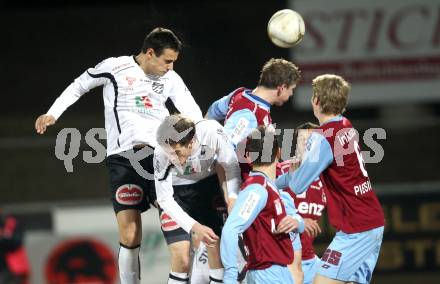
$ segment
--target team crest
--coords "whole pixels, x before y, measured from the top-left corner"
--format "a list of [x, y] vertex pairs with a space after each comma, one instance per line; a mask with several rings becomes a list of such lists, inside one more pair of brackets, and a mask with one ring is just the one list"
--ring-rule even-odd
[[152, 90], [156, 93], [158, 94], [162, 94], [163, 93], [164, 85], [164, 84], [156, 82], [153, 82], [152, 86]]
[[131, 87], [136, 80], [136, 78], [132, 77], [126, 76], [126, 78], [125, 78], [128, 83], [129, 87], [130, 85]]

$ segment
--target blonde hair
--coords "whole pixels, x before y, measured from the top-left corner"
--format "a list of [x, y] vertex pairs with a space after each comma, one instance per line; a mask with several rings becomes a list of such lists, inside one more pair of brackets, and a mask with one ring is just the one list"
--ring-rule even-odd
[[323, 114], [341, 114], [344, 112], [348, 102], [348, 95], [350, 90], [350, 86], [348, 82], [344, 80], [341, 76], [330, 74], [325, 74], [316, 77], [312, 82], [313, 91], [312, 100], [317, 99], [320, 107]]

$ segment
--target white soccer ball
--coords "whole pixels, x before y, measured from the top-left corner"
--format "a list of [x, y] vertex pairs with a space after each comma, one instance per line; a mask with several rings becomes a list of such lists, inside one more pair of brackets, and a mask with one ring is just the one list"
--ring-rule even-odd
[[299, 43], [302, 39], [305, 33], [305, 25], [302, 16], [298, 13], [290, 9], [284, 9], [276, 12], [270, 19], [267, 28], [268, 35], [272, 42], [276, 45], [283, 48], [289, 48], [294, 46]]

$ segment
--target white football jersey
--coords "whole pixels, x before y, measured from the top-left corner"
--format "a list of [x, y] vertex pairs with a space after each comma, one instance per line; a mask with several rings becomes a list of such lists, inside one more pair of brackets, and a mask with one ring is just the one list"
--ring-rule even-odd
[[225, 171], [226, 185], [229, 197], [236, 198], [241, 184], [241, 172], [236, 154], [232, 146], [228, 140], [228, 136], [224, 133], [223, 128], [217, 121], [211, 120], [201, 120], [195, 124], [196, 128], [195, 139], [191, 155], [183, 165], [173, 163], [165, 151], [159, 145], [154, 152], [154, 172], [157, 200], [161, 208], [175, 221], [185, 230], [189, 232], [195, 222], [177, 203], [174, 199], [174, 194], [173, 185], [182, 185], [195, 183], [216, 173], [215, 167], [218, 162]]
[[170, 113], [165, 106], [166, 99], [170, 98], [181, 113], [195, 121], [203, 119], [201, 111], [182, 79], [175, 71], [171, 70], [161, 77], [147, 76], [132, 56], [120, 56], [106, 59], [94, 67], [90, 68], [79, 77], [73, 81], [56, 100], [47, 113], [58, 119], [64, 111], [84, 94], [93, 88], [103, 85], [103, 92], [105, 119], [105, 125], [107, 136], [107, 155], [116, 154], [130, 149], [136, 144], [147, 144], [153, 147], [157, 146], [156, 139], [156, 132], [159, 125]]

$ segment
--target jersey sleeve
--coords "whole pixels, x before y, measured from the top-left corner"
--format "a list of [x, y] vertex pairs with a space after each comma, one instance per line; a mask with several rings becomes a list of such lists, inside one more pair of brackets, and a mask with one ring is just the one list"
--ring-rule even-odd
[[310, 185], [333, 161], [333, 153], [330, 145], [323, 135], [315, 132], [309, 137], [306, 153], [303, 160], [299, 168], [293, 172], [281, 175], [276, 181], [277, 188], [283, 188], [290, 187], [296, 194], [300, 194], [306, 190]]
[[181, 227], [187, 232], [189, 233], [196, 221], [187, 214], [178, 204], [175, 200], [173, 196], [174, 192], [172, 184], [172, 175], [171, 171], [173, 167], [166, 156], [166, 154], [157, 147], [154, 154], [154, 174], [156, 193], [157, 197], [157, 201], [159, 205], [162, 209], [167, 214]]
[[196, 122], [202, 120], [202, 113], [199, 106], [195, 101], [191, 93], [180, 76], [174, 71], [168, 71], [173, 72], [174, 76], [173, 77], [173, 84], [169, 96], [172, 101], [180, 113]]
[[229, 198], [236, 198], [238, 194], [240, 188], [241, 182], [241, 172], [236, 153], [231, 145], [227, 136], [224, 132], [222, 125], [218, 124], [216, 136], [217, 138], [216, 149], [217, 147], [217, 162], [221, 165], [225, 172], [227, 191]]
[[225, 123], [224, 127], [225, 131], [228, 135], [232, 144], [235, 147], [251, 133], [253, 129], [258, 128], [258, 123], [254, 113], [248, 109], [243, 109], [235, 112], [229, 117]]
[[229, 107], [229, 103], [231, 98], [235, 92], [236, 91], [232, 92], [228, 95], [221, 98], [212, 103], [207, 112], [206, 117], [208, 119], [213, 119], [219, 121], [224, 120], [226, 117]]
[[112, 61], [112, 57], [103, 61], [97, 65], [93, 68], [90, 68], [82, 74], [71, 83], [62, 93], [55, 101], [46, 114], [53, 116], [57, 120], [67, 108], [73, 104], [83, 95], [95, 87], [103, 85], [110, 81], [112, 76], [110, 72]]
[[231, 283], [236, 284], [238, 272], [237, 263], [238, 240], [239, 234], [243, 233], [246, 229], [250, 227], [259, 214], [264, 208], [267, 202], [268, 194], [264, 187], [258, 184], [251, 184], [242, 190], [238, 196], [237, 200], [226, 222], [222, 231], [220, 250], [222, 262], [225, 270], [223, 283]]
[[299, 215], [297, 210], [293, 199], [291, 195], [283, 190], [281, 190], [280, 193], [281, 199], [284, 205], [286, 210], [286, 214], [297, 220], [299, 224], [298, 228], [296, 231], [300, 233], [304, 232], [304, 222], [303, 218]]

